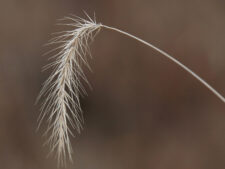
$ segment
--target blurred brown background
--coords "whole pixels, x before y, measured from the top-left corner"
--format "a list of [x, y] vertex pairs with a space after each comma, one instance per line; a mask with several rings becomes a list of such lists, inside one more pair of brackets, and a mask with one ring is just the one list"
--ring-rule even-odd
[[[132, 40], [113, 32], [103, 30], [97, 37], [92, 47], [92, 52], [94, 59], [89, 61], [94, 73], [87, 72], [88, 78], [94, 90], [87, 89], [89, 96], [82, 98], [82, 105], [85, 115], [85, 122], [84, 129], [81, 135], [71, 139], [74, 151], [74, 163], [66, 167], [70, 169], [225, 169], [225, 105], [195, 79], [160, 54]], [[45, 129], [44, 125], [40, 132], [35, 132], [40, 105], [35, 106], [34, 102], [41, 88], [41, 84], [48, 76], [50, 72], [41, 73], [41, 67], [47, 63], [48, 56], [41, 55], [50, 49], [42, 46], [51, 38], [50, 34], [57, 31], [68, 29], [55, 25], [59, 19], [72, 13], [84, 17], [83, 9], [92, 16], [96, 12], [97, 20], [107, 25], [113, 26], [129, 32], [152, 43], [171, 54], [191, 68], [225, 96], [225, 2], [220, 0], [107, 0], [18, 0], [0, 0], [0, 169], [53, 169], [57, 167], [54, 157], [46, 158], [49, 148], [42, 146], [45, 140], [41, 135]]]

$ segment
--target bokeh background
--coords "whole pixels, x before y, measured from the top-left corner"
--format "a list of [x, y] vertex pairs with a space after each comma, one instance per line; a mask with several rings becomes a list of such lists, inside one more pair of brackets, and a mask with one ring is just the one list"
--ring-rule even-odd
[[[81, 98], [85, 121], [83, 133], [71, 139], [74, 151], [73, 155], [74, 163], [68, 163], [67, 169], [206, 169], [225, 169], [225, 105], [195, 79], [176, 65], [151, 49], [116, 33], [104, 30], [97, 37], [91, 48], [93, 57], [90, 62], [93, 72], [85, 71], [94, 90], [87, 89], [89, 96]], [[57, 19], [73, 14], [84, 17], [83, 9], [92, 17], [94, 11], [99, 22], [122, 29], [148, 41], [166, 51], [195, 71], [225, 96], [225, 2], [220, 0], [107, 0], [0, 0], [0, 169], [54, 169], [58, 166], [54, 157], [46, 158], [50, 148], [42, 145], [46, 138], [41, 136], [46, 128], [44, 124], [38, 133], [36, 129], [40, 105], [34, 105], [35, 100], [41, 88], [41, 85], [51, 72], [49, 71], [41, 73], [41, 67], [48, 63], [47, 59], [50, 55], [45, 56], [41, 55], [52, 48], [42, 46], [51, 38], [51, 33], [70, 28], [57, 26]]]

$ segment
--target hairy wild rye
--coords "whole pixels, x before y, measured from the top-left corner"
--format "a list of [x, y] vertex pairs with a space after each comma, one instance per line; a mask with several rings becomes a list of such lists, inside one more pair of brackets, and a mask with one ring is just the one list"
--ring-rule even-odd
[[44, 100], [42, 104], [41, 113], [39, 119], [39, 126], [46, 116], [48, 127], [45, 133], [51, 133], [47, 141], [51, 148], [51, 152], [56, 151], [58, 161], [60, 165], [65, 165], [65, 160], [67, 156], [72, 161], [72, 155], [71, 157], [72, 150], [70, 142], [69, 135], [73, 135], [72, 129], [75, 129], [79, 134], [81, 130], [83, 121], [81, 105], [79, 99], [80, 95], [86, 93], [84, 87], [81, 82], [83, 80], [88, 83], [82, 68], [84, 66], [90, 67], [89, 66], [87, 58], [90, 54], [89, 43], [92, 42], [101, 29], [105, 29], [117, 32], [135, 40], [157, 51], [182, 68], [198, 80], [223, 102], [225, 103], [225, 98], [205, 81], [195, 73], [183, 64], [165, 52], [151, 44], [137, 37], [119, 29], [95, 22], [97, 20], [90, 18], [87, 14], [87, 19], [83, 19], [75, 16], [69, 17], [65, 17], [64, 19], [73, 21], [69, 24], [66, 24], [74, 27], [74, 29], [69, 31], [60, 32], [58, 36], [50, 40], [49, 44], [61, 44], [58, 48], [52, 50], [51, 52], [59, 49], [59, 52], [52, 57], [56, 60], [45, 67], [44, 69], [53, 68], [52, 73], [43, 85], [43, 87], [38, 97], [38, 101], [42, 96]]

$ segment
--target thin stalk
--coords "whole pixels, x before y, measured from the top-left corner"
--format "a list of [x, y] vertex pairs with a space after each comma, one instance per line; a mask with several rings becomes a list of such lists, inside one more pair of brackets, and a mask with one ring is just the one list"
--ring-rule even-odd
[[189, 73], [199, 81], [206, 87], [216, 96], [224, 103], [225, 103], [225, 98], [210, 85], [204, 80], [194, 72], [186, 66], [170, 55], [162, 50], [151, 44], [137, 37], [126, 32], [116, 28], [104, 25], [102, 25], [102, 27], [107, 29], [112, 30], [127, 36], [136, 40], [150, 47], [163, 55], [173, 62], [175, 63]]

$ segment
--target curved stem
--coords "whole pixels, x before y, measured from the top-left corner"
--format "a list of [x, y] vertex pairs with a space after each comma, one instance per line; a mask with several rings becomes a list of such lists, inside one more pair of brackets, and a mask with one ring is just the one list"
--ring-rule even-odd
[[170, 55], [162, 50], [151, 44], [137, 37], [126, 32], [116, 28], [104, 25], [102, 25], [102, 27], [107, 29], [112, 30], [127, 36], [136, 40], [150, 47], [163, 55], [178, 65], [193, 76], [205, 86], [214, 94], [223, 102], [225, 103], [225, 98], [211, 86], [204, 80], [190, 69], [186, 66]]

